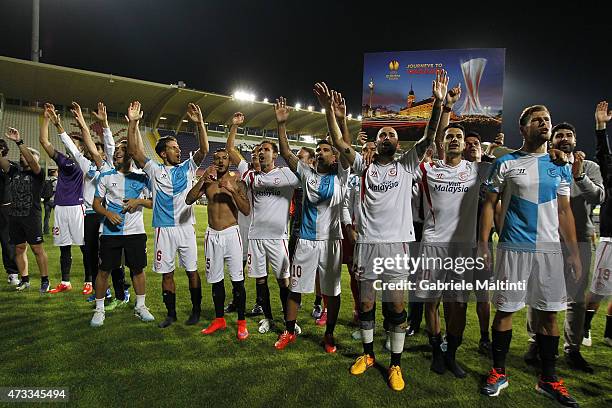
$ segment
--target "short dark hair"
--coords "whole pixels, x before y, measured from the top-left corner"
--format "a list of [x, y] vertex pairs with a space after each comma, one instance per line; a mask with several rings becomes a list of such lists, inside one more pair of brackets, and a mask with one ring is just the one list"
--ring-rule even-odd
[[575, 137], [576, 135], [576, 131], [575, 127], [571, 124], [566, 122], [563, 122], [556, 125], [552, 128], [551, 135], [555, 136], [554, 135], [557, 131], [562, 130], [571, 130]]
[[314, 158], [315, 154], [315, 151], [311, 148], [304, 146], [300, 148], [303, 149], [309, 154], [309, 158]]
[[171, 141], [177, 141], [176, 137], [170, 136], [164, 136], [159, 139], [156, 144], [155, 149], [156, 153], [161, 157], [161, 153], [165, 150], [167, 143]]
[[7, 144], [6, 140], [2, 139], [0, 139], [0, 154], [4, 157], [8, 154], [9, 150], [8, 144]]
[[332, 143], [329, 140], [325, 139], [321, 139], [317, 141], [316, 145], [317, 147], [323, 144], [326, 144], [332, 147], [333, 147]]
[[465, 136], [464, 138], [467, 139], [469, 137], [474, 137], [478, 139], [480, 143], [482, 141], [481, 137], [479, 133], [475, 131], [469, 131]]
[[274, 153], [278, 153], [279, 151], [277, 144], [271, 140], [267, 139], [264, 139], [263, 141], [259, 143], [259, 146], [261, 146], [264, 144], [270, 144], [272, 147]]
[[522, 126], [526, 126], [532, 114], [536, 112], [543, 111], [550, 113], [548, 109], [545, 105], [533, 105], [524, 109], [521, 114], [519, 120], [519, 125]]
[[465, 129], [461, 124], [457, 123], [450, 123], [450, 124], [446, 126], [443, 130], [443, 132], [447, 132], [445, 131], [452, 128], [460, 129], [463, 133], [465, 136]]
[[225, 148], [224, 147], [216, 149], [214, 153], [213, 154], [213, 155], [217, 153], [224, 153], [222, 152], [229, 154], [228, 150]]

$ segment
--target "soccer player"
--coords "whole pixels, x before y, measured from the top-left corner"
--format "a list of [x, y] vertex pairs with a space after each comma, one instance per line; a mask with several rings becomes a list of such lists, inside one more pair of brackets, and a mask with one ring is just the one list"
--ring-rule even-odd
[[152, 201], [146, 198], [148, 181], [147, 174], [132, 172], [132, 161], [127, 151], [127, 142], [123, 141], [117, 147], [113, 156], [115, 167], [100, 174], [97, 183], [93, 205], [93, 209], [104, 218], [100, 240], [100, 269], [95, 281], [96, 306], [90, 325], [96, 327], [102, 326], [105, 318], [105, 311], [104, 300], [110, 271], [121, 267], [123, 255], [125, 259], [125, 265], [129, 268], [136, 296], [135, 315], [145, 322], [153, 321], [154, 317], [145, 304], [145, 278], [144, 269], [147, 265], [146, 246], [147, 236], [145, 232], [143, 218], [143, 207], [152, 208]]
[[[564, 271], [568, 300], [564, 326], [564, 352], [566, 361], [570, 368], [592, 373], [593, 369], [583, 357], [579, 350], [583, 337], [584, 322], [586, 309], [585, 298], [586, 287], [588, 283], [588, 272], [591, 266], [591, 244], [594, 228], [590, 215], [593, 207], [600, 204], [605, 198], [603, 183], [599, 166], [594, 161], [586, 160], [583, 152], [575, 151], [577, 137], [575, 127], [568, 123], [561, 123], [554, 126], [552, 130], [551, 147], [567, 154], [572, 165], [572, 181], [570, 191], [570, 203], [574, 217], [576, 233], [580, 248], [580, 257], [582, 264], [583, 275], [581, 280], [576, 282], [570, 270], [566, 267]], [[529, 351], [525, 356], [525, 360], [531, 363], [537, 362], [537, 350], [535, 342], [531, 342]], [[532, 329], [535, 323], [531, 307], [528, 311], [527, 326], [531, 341], [535, 340], [535, 334]]]
[[[261, 172], [250, 172], [246, 175], [248, 168], [246, 161], [242, 160], [234, 149], [235, 132], [230, 132], [227, 143], [227, 148], [233, 163], [238, 165], [238, 169], [249, 190], [252, 203], [252, 220], [249, 232], [247, 263], [248, 276], [256, 279], [256, 289], [258, 301], [262, 306], [264, 317], [259, 323], [258, 331], [265, 334], [273, 328], [273, 322], [267, 278], [269, 265], [278, 283], [281, 302], [286, 319], [289, 276], [289, 259], [287, 229], [290, 201], [295, 189], [299, 185], [299, 181], [295, 174], [287, 167], [275, 167], [275, 161], [278, 155], [278, 147], [274, 142], [267, 140], [262, 141], [259, 146], [257, 159], [261, 168]], [[288, 111], [275, 107], [275, 114], [279, 127], [284, 125], [288, 117]]]
[[[315, 156], [316, 169], [306, 165], [290, 150], [286, 130], [286, 121], [289, 116], [285, 98], [280, 97], [276, 102], [275, 107], [279, 132], [280, 155], [287, 161], [291, 170], [298, 175], [303, 190], [302, 221], [300, 235], [292, 261], [288, 301], [286, 311], [285, 331], [281, 334], [275, 344], [275, 349], [282, 350], [297, 339], [296, 324], [298, 308], [303, 293], [313, 293], [315, 289], [315, 281], [318, 273], [321, 294], [327, 297], [328, 314], [323, 342], [326, 353], [336, 353], [336, 347], [333, 335], [340, 306], [341, 274], [341, 214], [348, 176], [348, 164], [343, 165], [337, 162], [337, 156], [329, 140], [320, 140], [317, 144]], [[330, 94], [322, 95], [316, 90], [318, 99], [327, 106], [326, 115], [329, 128], [331, 121], [337, 127], [331, 107]]]
[[564, 258], [561, 253], [560, 234], [570, 253], [565, 259], [579, 281], [582, 274], [582, 267], [570, 203], [571, 170], [568, 165], [562, 166], [555, 165], [547, 152], [547, 144], [551, 135], [551, 119], [548, 109], [541, 104], [524, 109], [519, 120], [520, 130], [525, 142], [520, 150], [502, 157], [495, 162], [487, 183], [489, 191], [482, 209], [479, 240], [479, 251], [486, 265], [490, 263], [488, 240], [493, 223], [494, 209], [500, 195], [502, 196], [502, 220], [494, 278], [497, 286], [492, 299], [497, 308], [492, 327], [492, 344], [493, 366], [481, 391], [484, 395], [497, 396], [508, 384], [505, 361], [512, 336], [512, 314], [521, 309], [528, 303], [534, 310], [536, 324], [534, 328], [542, 366], [542, 371], [536, 386], [537, 391], [555, 399], [564, 406], [575, 406], [579, 405], [568, 392], [562, 380], [556, 376], [555, 362], [559, 339], [559, 331], [556, 320], [556, 313], [566, 308], [566, 294], [565, 281], [562, 274]]
[[138, 128], [138, 124], [143, 115], [140, 103], [136, 101], [131, 103], [128, 112], [128, 152], [138, 167], [143, 169], [149, 178], [153, 197], [153, 218], [152, 223], [155, 230], [154, 257], [154, 271], [163, 275], [162, 283], [163, 299], [167, 309], [167, 318], [159, 324], [159, 328], [166, 328], [177, 320], [176, 309], [176, 298], [174, 277], [176, 252], [178, 252], [180, 265], [184, 266], [188, 277], [192, 306], [192, 311], [185, 324], [194, 325], [199, 322], [201, 310], [201, 281], [197, 269], [197, 248], [194, 224], [195, 220], [192, 207], [185, 203], [186, 196], [192, 186], [196, 170], [210, 149], [201, 109], [197, 105], [189, 103], [187, 113], [188, 118], [198, 126], [199, 149], [187, 159], [181, 162], [181, 150], [175, 138], [170, 136], [159, 138], [155, 150], [164, 163], [156, 163], [145, 155]]
[[[94, 297], [90, 301], [96, 300], [92, 293], [94, 288], [89, 281], [95, 282], [100, 258], [98, 253], [99, 245], [99, 233], [102, 217], [94, 211], [93, 206], [94, 194], [100, 173], [112, 170], [113, 165], [108, 162], [107, 158], [113, 158], [115, 147], [113, 136], [107, 121], [106, 108], [103, 103], [98, 102], [98, 112], [92, 112], [93, 116], [99, 121], [103, 129], [104, 143], [93, 141], [79, 104], [73, 101], [71, 110], [81, 131], [82, 139], [80, 145], [84, 147], [83, 152], [66, 133], [61, 133], [60, 138], [67, 150], [83, 172], [83, 200], [85, 208], [84, 231], [83, 261], [85, 269], [86, 280], [83, 289], [82, 294]], [[111, 303], [107, 306], [107, 310], [111, 310], [129, 300], [129, 291], [127, 300], [124, 288], [124, 271], [120, 266], [112, 271], [112, 278], [116, 296]]]
[[[361, 375], [376, 362], [373, 348], [375, 321], [375, 281], [386, 283], [395, 283], [407, 280], [409, 271], [397, 266], [390, 268], [382, 267], [382, 271], [375, 270], [376, 259], [391, 258], [398, 256], [408, 255], [408, 243], [414, 241], [411, 204], [413, 177], [420, 160], [433, 142], [439, 120], [442, 102], [448, 88], [448, 78], [445, 71], [439, 71], [432, 83], [432, 90], [434, 101], [431, 116], [424, 135], [411, 149], [395, 159], [398, 143], [397, 132], [391, 127], [382, 127], [377, 133], [377, 155], [372, 163], [367, 165], [362, 155], [355, 152], [353, 148], [342, 140], [339, 129], [328, 121], [334, 143], [344, 158], [351, 164], [354, 171], [362, 177], [361, 205], [357, 226], [358, 234], [356, 249], [354, 255], [357, 268], [356, 276], [360, 283], [360, 320], [364, 353], [355, 361], [350, 370], [352, 375]], [[407, 325], [403, 290], [383, 291], [383, 308], [391, 336], [391, 361], [388, 373], [388, 383], [393, 390], [400, 391], [405, 387], [400, 365]]]
[[205, 193], [208, 204], [208, 224], [205, 241], [206, 271], [206, 276], [208, 283], [212, 284], [212, 295], [215, 311], [215, 319], [200, 333], [208, 335], [226, 328], [226, 322], [224, 316], [225, 291], [224, 284], [224, 264], [226, 260], [232, 283], [233, 301], [236, 307], [238, 317], [237, 324], [237, 339], [246, 340], [249, 335], [246, 325], [245, 314], [245, 307], [246, 295], [244, 284], [244, 274], [241, 261], [242, 255], [242, 243], [238, 223], [238, 211], [248, 216], [250, 212], [250, 204], [246, 192], [246, 187], [240, 179], [239, 175], [229, 169], [230, 160], [228, 150], [220, 149], [213, 154], [213, 164], [190, 190], [186, 198], [187, 205], [191, 205]]
[[[604, 297], [612, 295], [612, 278], [611, 274], [612, 268], [612, 222], [612, 157], [606, 129], [608, 123], [612, 118], [612, 111], [608, 111], [608, 103], [604, 100], [597, 105], [595, 114], [596, 124], [596, 136], [597, 140], [596, 157], [601, 169], [601, 175], [605, 184], [606, 198], [600, 209], [600, 241], [597, 247], [594, 267], [590, 290], [587, 300], [587, 307], [585, 320], [583, 345], [592, 346], [591, 327], [591, 322]], [[604, 337], [604, 341], [608, 346], [612, 346], [612, 300], [608, 304]]]
[[[424, 223], [421, 246], [419, 254], [424, 254], [427, 259], [445, 259], [451, 256], [454, 260], [471, 258], [475, 252], [476, 242], [476, 226], [480, 188], [485, 181], [490, 170], [490, 163], [470, 162], [462, 158], [465, 147], [465, 130], [461, 124], [449, 124], [443, 131], [444, 159], [428, 163], [421, 163], [417, 172], [417, 179], [423, 186]], [[425, 315], [433, 354], [431, 366], [432, 371], [442, 375], [447, 367], [457, 378], [464, 378], [468, 374], [455, 362], [456, 349], [461, 345], [466, 322], [466, 314], [469, 292], [460, 290], [446, 291], [435, 289], [425, 289], [420, 285], [441, 282], [473, 282], [474, 268], [461, 265], [449, 269], [439, 266], [421, 267], [416, 295], [425, 300]], [[445, 301], [447, 327], [446, 334], [447, 348], [444, 354], [441, 349], [442, 339], [438, 307], [441, 298]]]
[[[0, 176], [0, 242], [2, 250], [2, 262], [7, 274], [8, 285], [15, 286], [19, 285], [19, 272], [15, 260], [15, 246], [10, 242], [9, 231], [9, 216], [11, 201], [9, 186], [9, 180], [7, 174], [1, 173]], [[0, 139], [0, 156], [6, 159], [9, 151], [7, 142], [3, 139]], [[10, 160], [9, 164], [18, 165]]]
[[12, 199], [9, 211], [9, 230], [10, 240], [15, 246], [16, 251], [15, 259], [18, 270], [22, 278], [16, 288], [19, 292], [30, 287], [29, 281], [27, 256], [26, 252], [28, 243], [34, 253], [41, 277], [40, 293], [43, 294], [49, 291], [48, 260], [43, 244], [41, 199], [40, 195], [45, 177], [39, 163], [40, 153], [34, 149], [27, 147], [22, 140], [18, 130], [9, 127], [5, 136], [16, 144], [20, 152], [20, 162], [18, 166], [10, 163], [4, 156], [0, 156], [0, 168], [8, 176], [10, 193]]
[[[73, 159], [57, 151], [49, 140], [48, 128], [51, 121], [59, 135], [66, 134], [61, 122], [60, 118], [52, 104], [46, 103], [44, 107], [44, 113], [40, 130], [39, 141], [47, 153], [58, 165], [58, 181], [56, 187], [53, 234], [54, 238], [54, 245], [60, 247], [60, 264], [62, 279], [58, 285], [48, 292], [53, 293], [58, 293], [71, 290], [70, 275], [72, 263], [71, 250], [71, 245], [78, 245], [84, 254], [84, 216], [83, 193], [83, 171]], [[85, 281], [90, 281], [91, 277], [86, 277]]]

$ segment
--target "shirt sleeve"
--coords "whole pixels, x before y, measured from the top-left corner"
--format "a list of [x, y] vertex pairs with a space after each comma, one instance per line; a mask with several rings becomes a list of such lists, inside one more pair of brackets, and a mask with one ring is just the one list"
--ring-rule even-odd
[[572, 176], [570, 164], [566, 164], [562, 169], [561, 174], [561, 180], [557, 189], [557, 194], [563, 196], [570, 196], [570, 188], [572, 181]]
[[337, 165], [338, 171], [337, 169], [337, 174], [340, 181], [343, 186], [347, 186], [350, 172], [350, 168], [344, 169], [340, 162]]
[[413, 148], [408, 151], [402, 154], [398, 160], [398, 161], [407, 172], [414, 173], [419, 165], [420, 161], [415, 148]]
[[188, 167], [189, 165], [188, 174], [193, 178], [194, 178], [196, 174], [196, 172], [199, 166], [199, 164], [197, 164], [193, 158], [193, 153], [190, 153], [190, 156], [188, 160]]
[[505, 180], [504, 168], [503, 163], [498, 160], [494, 162], [489, 175], [485, 184], [488, 192], [502, 193], [503, 189]]
[[150, 180], [154, 180], [159, 166], [152, 160], [147, 158], [144, 166], [142, 169], [149, 178]]
[[364, 164], [363, 157], [360, 153], [356, 152], [355, 157], [352, 168], [355, 174], [360, 175], [362, 174], [365, 168]]
[[79, 150], [74, 142], [66, 132], [64, 132], [60, 135], [60, 139], [66, 148], [74, 158], [82, 172], [87, 176], [91, 165], [91, 161], [84, 157], [84, 156]]
[[237, 168], [239, 174], [241, 179], [243, 179], [245, 173], [248, 172], [249, 168], [248, 164], [245, 160], [241, 160], [238, 165]]
[[112, 132], [109, 128], [103, 128], [103, 137], [104, 151], [106, 156], [106, 160], [110, 161], [113, 158], [115, 150], [115, 143]]
[[291, 187], [297, 188], [300, 184], [300, 180], [299, 179], [288, 167], [284, 167], [282, 171], [285, 176], [287, 180], [287, 185]]
[[298, 161], [296, 171], [298, 175], [301, 179], [310, 171], [310, 167], [302, 162], [303, 161]]
[[100, 176], [97, 183], [96, 184], [95, 197], [102, 198], [106, 196], [107, 189], [106, 188], [106, 181], [107, 177], [103, 176]]

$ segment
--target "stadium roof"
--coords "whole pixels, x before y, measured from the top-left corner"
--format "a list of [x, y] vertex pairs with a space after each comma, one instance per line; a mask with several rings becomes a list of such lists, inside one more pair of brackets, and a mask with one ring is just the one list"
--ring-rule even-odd
[[[260, 129], [276, 129], [274, 113], [271, 103], [237, 100], [231, 97], [193, 89], [182, 88], [173, 84], [169, 85], [112, 75], [0, 56], [0, 93], [9, 98], [43, 102], [50, 101], [56, 104], [68, 105], [75, 99], [84, 107], [95, 108], [98, 101], [104, 101], [109, 111], [124, 112], [131, 101], [139, 99], [144, 109], [146, 123], [150, 126], [179, 130], [183, 123], [187, 104], [191, 102], [201, 105], [207, 123], [229, 124], [233, 114], [238, 111], [243, 112], [246, 118], [245, 127]], [[325, 115], [319, 112], [301, 109], [292, 112], [287, 125], [289, 133], [294, 134], [319, 136], [327, 134]], [[361, 126], [361, 121], [349, 118], [349, 128], [352, 134], [356, 134]]]

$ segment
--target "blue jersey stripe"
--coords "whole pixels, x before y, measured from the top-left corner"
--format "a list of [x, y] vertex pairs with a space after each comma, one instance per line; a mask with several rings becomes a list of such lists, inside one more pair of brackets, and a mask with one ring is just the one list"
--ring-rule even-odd
[[112, 202], [108, 201], [106, 205], [107, 206], [107, 210], [116, 213], [120, 215], [122, 219], [121, 223], [117, 225], [112, 224], [105, 219], [103, 226], [103, 235], [123, 235], [123, 229], [125, 218], [125, 214], [121, 212], [123, 210], [122, 206]]
[[308, 240], [316, 240], [317, 214], [317, 209], [316, 205], [310, 202], [307, 197], [305, 192], [304, 194], [303, 203], [303, 207], [302, 224], [300, 230], [300, 238]]
[[158, 190], [154, 201], [153, 216], [153, 225], [157, 227], [170, 227], [175, 226], [174, 217], [174, 206], [173, 197], [167, 194], [160, 190]]

